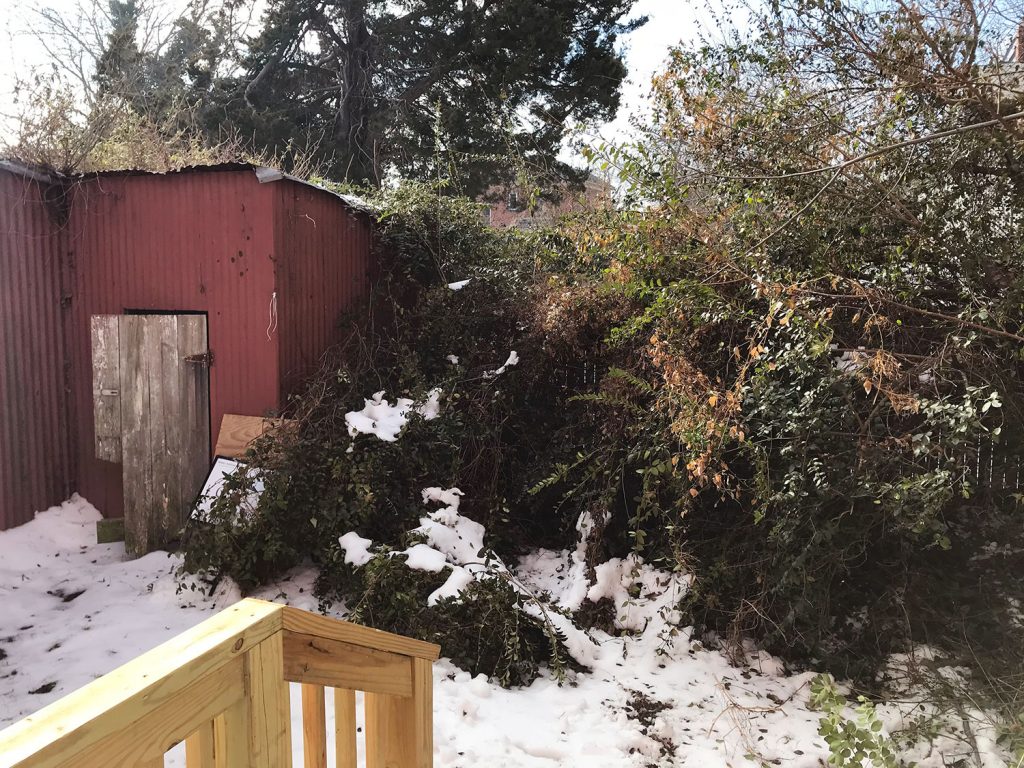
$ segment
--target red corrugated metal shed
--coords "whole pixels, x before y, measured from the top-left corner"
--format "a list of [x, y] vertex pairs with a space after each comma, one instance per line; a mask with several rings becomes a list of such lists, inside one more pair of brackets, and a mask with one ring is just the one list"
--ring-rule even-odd
[[65, 393], [65, 353], [62, 329], [60, 253], [61, 249], [60, 208], [46, 199], [51, 186], [49, 177], [6, 162], [0, 168], [0, 373], [0, 530], [31, 520], [34, 510], [43, 509], [69, 497], [72, 487], [67, 400]]
[[[57, 236], [62, 239], [66, 301], [65, 321], [73, 440], [74, 487], [109, 517], [122, 515], [121, 466], [95, 459], [92, 400], [90, 316], [134, 312], [206, 313], [213, 362], [210, 368], [211, 450], [223, 413], [258, 415], [276, 412], [340, 333], [339, 319], [367, 297], [372, 240], [371, 218], [353, 202], [270, 170], [244, 165], [229, 165], [163, 174], [129, 172], [103, 173], [74, 180], [67, 188], [68, 220]], [[59, 341], [58, 329], [40, 310], [18, 319], [26, 335], [43, 329]], [[15, 513], [14, 523], [32, 511]], [[44, 466], [48, 459], [44, 450], [38, 454]], [[0, 465], [11, 462], [0, 452]]]

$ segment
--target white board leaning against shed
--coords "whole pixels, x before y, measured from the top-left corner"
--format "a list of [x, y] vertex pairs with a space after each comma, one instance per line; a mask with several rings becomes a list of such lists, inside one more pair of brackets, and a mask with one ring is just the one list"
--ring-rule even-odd
[[95, 443], [96, 457], [121, 464], [124, 496], [126, 551], [135, 557], [164, 546], [178, 534], [191, 509], [209, 469], [209, 363], [206, 316], [194, 314], [128, 315], [98, 315], [91, 317]]

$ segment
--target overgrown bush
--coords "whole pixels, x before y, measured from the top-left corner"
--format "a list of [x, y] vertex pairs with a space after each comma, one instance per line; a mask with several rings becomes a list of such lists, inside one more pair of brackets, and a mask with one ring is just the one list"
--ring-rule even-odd
[[[512, 592], [480, 582], [471, 598], [428, 610], [422, 599], [432, 581], [382, 559], [362, 575], [339, 572], [337, 538], [352, 529], [398, 552], [421, 515], [420, 490], [438, 485], [464, 490], [463, 513], [486, 526], [493, 550], [508, 563], [530, 547], [575, 548], [579, 519], [595, 520], [584, 546], [590, 566], [632, 552], [669, 570], [687, 569], [697, 577], [683, 607], [698, 628], [735, 646], [751, 635], [793, 661], [811, 661], [870, 684], [887, 655], [925, 641], [972, 665], [984, 648], [1003, 665], [1020, 663], [1019, 644], [989, 637], [1017, 596], [1011, 557], [987, 557], [988, 541], [1019, 542], [1019, 495], [986, 486], [990, 467], [1020, 464], [1024, 327], [1024, 200], [1013, 158], [1022, 149], [1016, 128], [980, 122], [985, 107], [965, 85], [956, 100], [859, 49], [851, 52], [830, 7], [797, 4], [804, 17], [779, 8], [752, 40], [677, 52], [656, 88], [656, 120], [639, 144], [594, 155], [628, 181], [627, 210], [583, 213], [552, 232], [531, 235], [487, 229], [475, 204], [450, 198], [441, 189], [406, 185], [378, 200], [384, 269], [378, 280], [375, 312], [328, 361], [308, 391], [289, 406], [300, 429], [257, 447], [251, 459], [265, 488], [253, 514], [239, 521], [229, 490], [188, 535], [188, 565], [253, 585], [308, 557], [323, 569], [319, 590], [328, 599], [343, 598], [362, 620], [437, 637], [466, 664], [510, 682], [526, 680], [547, 649]], [[422, 402], [440, 387], [441, 419], [412, 418], [396, 443], [348, 434], [344, 417], [377, 390]], [[915, 51], [922, 34], [898, 14], [857, 17], [874, 38]], [[488, 624], [471, 652], [454, 628], [494, 612], [502, 621]], [[856, 110], [833, 100], [835, 83], [862, 98]], [[523, 657], [509, 651], [506, 627], [515, 627]], [[965, 604], [979, 607], [989, 619], [968, 619]], [[515, 349], [519, 363], [494, 376]], [[778, 24], [798, 24], [793, 36], [781, 34]]]
[[[316, 590], [325, 602], [345, 600], [356, 620], [442, 642], [445, 653], [474, 671], [483, 671], [507, 685], [529, 682], [544, 662], [558, 671], [566, 664], [559, 634], [524, 608], [525, 595], [498, 577], [477, 579], [460, 597], [428, 607], [424, 599], [438, 586], [433, 575], [409, 571], [400, 557], [380, 555], [362, 569], [344, 565], [337, 539], [351, 530], [399, 551], [423, 514], [421, 490], [436, 485], [464, 489], [463, 513], [486, 527], [490, 544], [511, 558], [540, 542], [560, 543], [567, 534], [546, 508], [522, 504], [539, 450], [567, 417], [556, 369], [560, 346], [549, 346], [533, 327], [539, 242], [536, 236], [487, 229], [477, 205], [439, 195], [437, 190], [407, 185], [378, 200], [381, 267], [369, 321], [352, 320], [350, 340], [332, 352], [307, 390], [290, 404], [288, 414], [300, 423], [297, 430], [259, 441], [251, 453], [249, 469], [232, 476], [202, 519], [194, 521], [186, 535], [186, 568], [205, 572], [212, 579], [230, 575], [246, 590], [309, 558], [322, 569]], [[442, 416], [429, 420], [410, 406], [409, 419], [396, 442], [349, 432], [345, 417], [378, 391], [393, 404], [398, 396], [422, 403], [438, 390]], [[238, 511], [259, 484], [258, 500]], [[496, 375], [515, 350], [519, 360]], [[469, 280], [459, 291], [447, 285]]]

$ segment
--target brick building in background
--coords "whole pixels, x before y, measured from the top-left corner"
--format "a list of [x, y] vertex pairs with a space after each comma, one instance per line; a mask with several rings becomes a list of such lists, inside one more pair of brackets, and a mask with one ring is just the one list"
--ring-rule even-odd
[[478, 200], [488, 207], [484, 213], [486, 222], [492, 227], [530, 229], [554, 225], [564, 216], [588, 210], [596, 210], [613, 207], [613, 188], [608, 181], [592, 176], [585, 182], [583, 191], [567, 189], [559, 202], [540, 201], [531, 209], [529, 193], [515, 187], [492, 187]]

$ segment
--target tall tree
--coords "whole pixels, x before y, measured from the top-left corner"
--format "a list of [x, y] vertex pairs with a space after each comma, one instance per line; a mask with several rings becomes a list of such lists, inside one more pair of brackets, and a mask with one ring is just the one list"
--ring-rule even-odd
[[619, 88], [626, 72], [617, 43], [619, 36], [640, 26], [646, 19], [624, 20], [636, 0], [329, 0], [313, 1], [271, 0], [262, 32], [252, 43], [244, 63], [244, 74], [222, 82], [221, 97], [210, 122], [221, 123], [227, 118], [261, 145], [280, 151], [297, 145], [328, 160], [333, 175], [355, 182], [379, 183], [391, 167], [411, 176], [433, 175], [440, 159], [456, 168], [464, 191], [475, 192], [494, 177], [494, 157], [517, 153], [526, 161], [552, 166], [569, 124], [613, 117], [619, 102]]
[[143, 57], [137, 41], [139, 30], [141, 9], [134, 0], [110, 0], [109, 7], [110, 30], [107, 36], [106, 45], [97, 60], [95, 77], [101, 92], [119, 92], [125, 89], [126, 83], [135, 80]]

